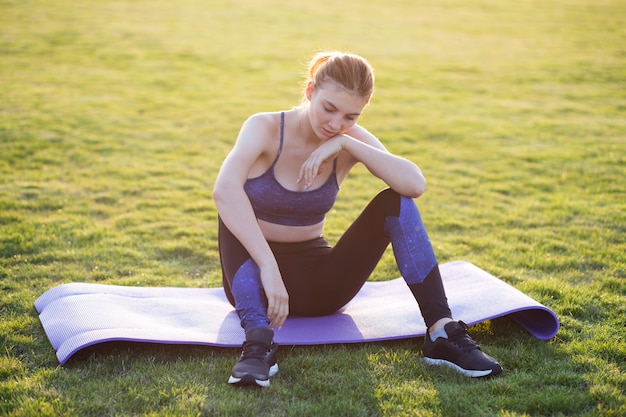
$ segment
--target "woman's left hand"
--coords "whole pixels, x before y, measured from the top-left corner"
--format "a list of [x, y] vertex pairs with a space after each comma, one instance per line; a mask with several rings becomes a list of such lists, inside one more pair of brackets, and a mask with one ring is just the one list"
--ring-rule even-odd
[[311, 188], [313, 182], [319, 173], [321, 167], [324, 162], [334, 159], [343, 149], [343, 140], [347, 137], [344, 135], [339, 135], [329, 139], [321, 144], [309, 157], [302, 165], [300, 169], [298, 178], [296, 182], [299, 184], [304, 183], [305, 190]]

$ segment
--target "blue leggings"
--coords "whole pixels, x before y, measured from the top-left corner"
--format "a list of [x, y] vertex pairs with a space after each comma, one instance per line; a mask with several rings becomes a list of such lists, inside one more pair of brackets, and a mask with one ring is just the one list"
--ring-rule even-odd
[[[375, 197], [332, 248], [323, 237], [304, 242], [292, 243], [269, 242], [276, 259], [289, 296], [290, 316], [321, 316], [335, 312], [349, 302], [358, 292], [372, 273], [389, 244], [391, 243], [398, 267], [417, 301], [426, 325], [430, 326], [439, 319], [451, 316], [435, 255], [416, 206], [412, 199], [402, 196], [387, 188]], [[239, 314], [244, 329], [269, 326], [267, 315], [267, 303], [260, 280], [259, 268], [240, 243], [219, 219], [219, 247], [224, 287], [227, 297]]]

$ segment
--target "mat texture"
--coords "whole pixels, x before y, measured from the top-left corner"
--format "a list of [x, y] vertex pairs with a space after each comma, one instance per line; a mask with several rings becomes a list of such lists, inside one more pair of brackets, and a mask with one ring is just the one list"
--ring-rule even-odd
[[[237, 316], [221, 288], [201, 289], [194, 288], [134, 287], [79, 283], [59, 285], [45, 292], [34, 302], [41, 322], [61, 365], [80, 349], [96, 344], [111, 341], [126, 341], [174, 344], [192, 344], [230, 347], [241, 346], [245, 336]], [[425, 336], [426, 328], [417, 305], [403, 279], [398, 279], [382, 282], [367, 282], [357, 296], [341, 310], [331, 315], [313, 318], [290, 317], [282, 328], [276, 331], [275, 341], [284, 345], [306, 345], [365, 342]], [[515, 320], [537, 338], [545, 340], [552, 338], [559, 330], [559, 320], [554, 312], [511, 286], [472, 264], [464, 261], [455, 261], [440, 266], [444, 284], [454, 317], [464, 321], [469, 325], [507, 315]]]

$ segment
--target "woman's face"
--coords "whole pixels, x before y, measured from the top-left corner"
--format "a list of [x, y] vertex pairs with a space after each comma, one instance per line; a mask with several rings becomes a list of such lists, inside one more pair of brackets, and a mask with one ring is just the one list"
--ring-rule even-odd
[[325, 140], [344, 133], [354, 126], [368, 102], [365, 98], [359, 96], [348, 92], [340, 85], [332, 80], [328, 80], [321, 85], [315, 85], [311, 82], [307, 88], [307, 96], [310, 100], [309, 107], [309, 115], [312, 128], [318, 138]]

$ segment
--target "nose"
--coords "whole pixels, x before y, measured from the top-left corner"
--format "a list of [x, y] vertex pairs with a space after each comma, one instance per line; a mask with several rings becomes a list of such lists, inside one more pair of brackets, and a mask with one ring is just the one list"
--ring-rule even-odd
[[340, 117], [334, 117], [329, 121], [329, 125], [335, 132], [339, 132], [342, 126], [341, 119]]

